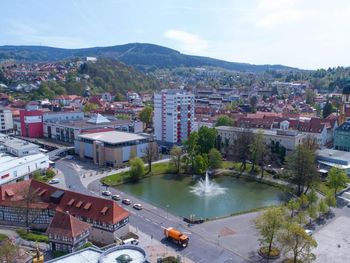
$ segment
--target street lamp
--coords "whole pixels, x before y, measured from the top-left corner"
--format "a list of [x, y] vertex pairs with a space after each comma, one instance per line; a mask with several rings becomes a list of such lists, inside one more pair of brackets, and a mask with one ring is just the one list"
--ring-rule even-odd
[[168, 214], [169, 204], [166, 205], [167, 218], [168, 220]]

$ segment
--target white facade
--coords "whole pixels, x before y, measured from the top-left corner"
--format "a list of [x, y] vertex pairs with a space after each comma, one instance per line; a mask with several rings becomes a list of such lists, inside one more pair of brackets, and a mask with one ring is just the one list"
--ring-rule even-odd
[[259, 132], [263, 132], [264, 139], [265, 143], [269, 145], [273, 142], [278, 143], [289, 151], [295, 150], [298, 145], [301, 144], [306, 137], [306, 135], [298, 132], [298, 131], [275, 130], [253, 129], [247, 129], [235, 127], [225, 126], [216, 127], [218, 134], [222, 138], [222, 142], [228, 139], [230, 145], [233, 145], [235, 140], [236, 140], [239, 133], [243, 133], [248, 132], [255, 134]]
[[6, 109], [0, 109], [0, 132], [4, 132], [9, 131], [13, 129], [13, 119], [12, 112], [10, 110]]
[[73, 111], [71, 112], [51, 112], [43, 113], [43, 121], [46, 122], [54, 122], [63, 121], [82, 120], [84, 117], [84, 112]]
[[154, 93], [154, 123], [155, 135], [157, 140], [162, 141], [173, 143], [179, 143], [187, 139], [188, 135], [193, 131], [194, 113], [194, 95], [182, 90], [162, 90], [161, 93]]
[[5, 153], [0, 153], [0, 185], [6, 184], [11, 182], [15, 182], [21, 179], [29, 179], [29, 175], [36, 171], [44, 170], [49, 168], [49, 159], [47, 155], [42, 153], [35, 154], [22, 157], [14, 157]]

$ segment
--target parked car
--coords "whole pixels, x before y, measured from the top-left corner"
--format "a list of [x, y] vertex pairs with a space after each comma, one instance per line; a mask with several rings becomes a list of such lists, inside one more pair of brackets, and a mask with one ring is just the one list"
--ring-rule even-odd
[[313, 230], [309, 229], [305, 229], [305, 233], [310, 236], [312, 236], [313, 232]]
[[130, 239], [123, 240], [122, 243], [124, 245], [132, 244], [133, 245], [138, 245], [139, 243], [139, 241], [138, 240], [133, 238], [128, 238]]
[[124, 199], [123, 198], [122, 203], [126, 205], [130, 205], [131, 204], [131, 200], [129, 199]]
[[133, 206], [134, 209], [138, 210], [142, 210], [142, 208], [143, 208], [141, 204], [137, 203], [136, 202]]
[[47, 183], [52, 184], [56, 184], [60, 182], [59, 178], [54, 178], [52, 179]]
[[102, 191], [102, 195], [107, 196], [111, 196], [111, 192], [107, 190], [103, 190], [105, 191]]
[[111, 198], [116, 201], [118, 201], [122, 198], [119, 197], [121, 196], [117, 194], [114, 195], [113, 194]]

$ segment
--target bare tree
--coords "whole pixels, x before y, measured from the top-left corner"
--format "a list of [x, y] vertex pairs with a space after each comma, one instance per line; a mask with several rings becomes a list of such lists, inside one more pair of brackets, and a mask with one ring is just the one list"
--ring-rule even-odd
[[0, 250], [0, 258], [1, 262], [12, 263], [10, 262], [15, 262], [18, 250], [18, 248], [8, 239], [7, 239], [2, 242], [1, 241]]
[[152, 161], [154, 161], [158, 159], [159, 157], [158, 144], [155, 142], [150, 142], [144, 150], [145, 157], [148, 164], [148, 172], [151, 172], [152, 170]]
[[173, 147], [170, 152], [171, 160], [170, 159], [170, 164], [175, 168], [175, 172], [178, 174], [180, 174], [181, 170], [181, 158], [183, 153], [182, 148], [177, 146], [173, 146]]
[[27, 232], [29, 232], [31, 226], [35, 221], [36, 219], [42, 215], [42, 210], [39, 208], [33, 208], [31, 207], [33, 203], [37, 203], [41, 202], [38, 191], [35, 191], [29, 187], [23, 189], [17, 193], [21, 198], [20, 202], [24, 205], [17, 211], [19, 217], [24, 219], [24, 221]]
[[249, 146], [252, 141], [253, 141], [253, 137], [252, 133], [248, 130], [242, 130], [244, 131], [238, 133], [233, 145], [234, 149], [233, 150], [235, 158], [237, 161], [241, 162], [240, 173], [241, 173], [246, 170], [246, 165], [247, 161], [250, 157], [250, 150]]

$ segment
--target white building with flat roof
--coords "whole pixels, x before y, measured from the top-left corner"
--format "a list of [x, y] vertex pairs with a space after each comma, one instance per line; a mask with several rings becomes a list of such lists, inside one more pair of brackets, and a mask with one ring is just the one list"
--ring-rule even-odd
[[117, 167], [130, 160], [134, 156], [143, 157], [145, 149], [153, 139], [149, 136], [138, 134], [116, 131], [105, 131], [101, 132], [89, 133], [79, 135], [75, 141], [75, 152], [82, 158], [92, 159], [95, 164], [105, 166]]
[[172, 143], [180, 143], [188, 138], [188, 137], [193, 130], [194, 114], [194, 95], [183, 90], [178, 90], [166, 89], [154, 94], [154, 125], [155, 135], [157, 140]]
[[29, 179], [31, 174], [36, 171], [44, 170], [49, 168], [49, 159], [47, 155], [40, 152], [40, 148], [38, 145], [3, 134], [0, 133], [0, 185], [10, 183], [16, 182], [23, 179]]

